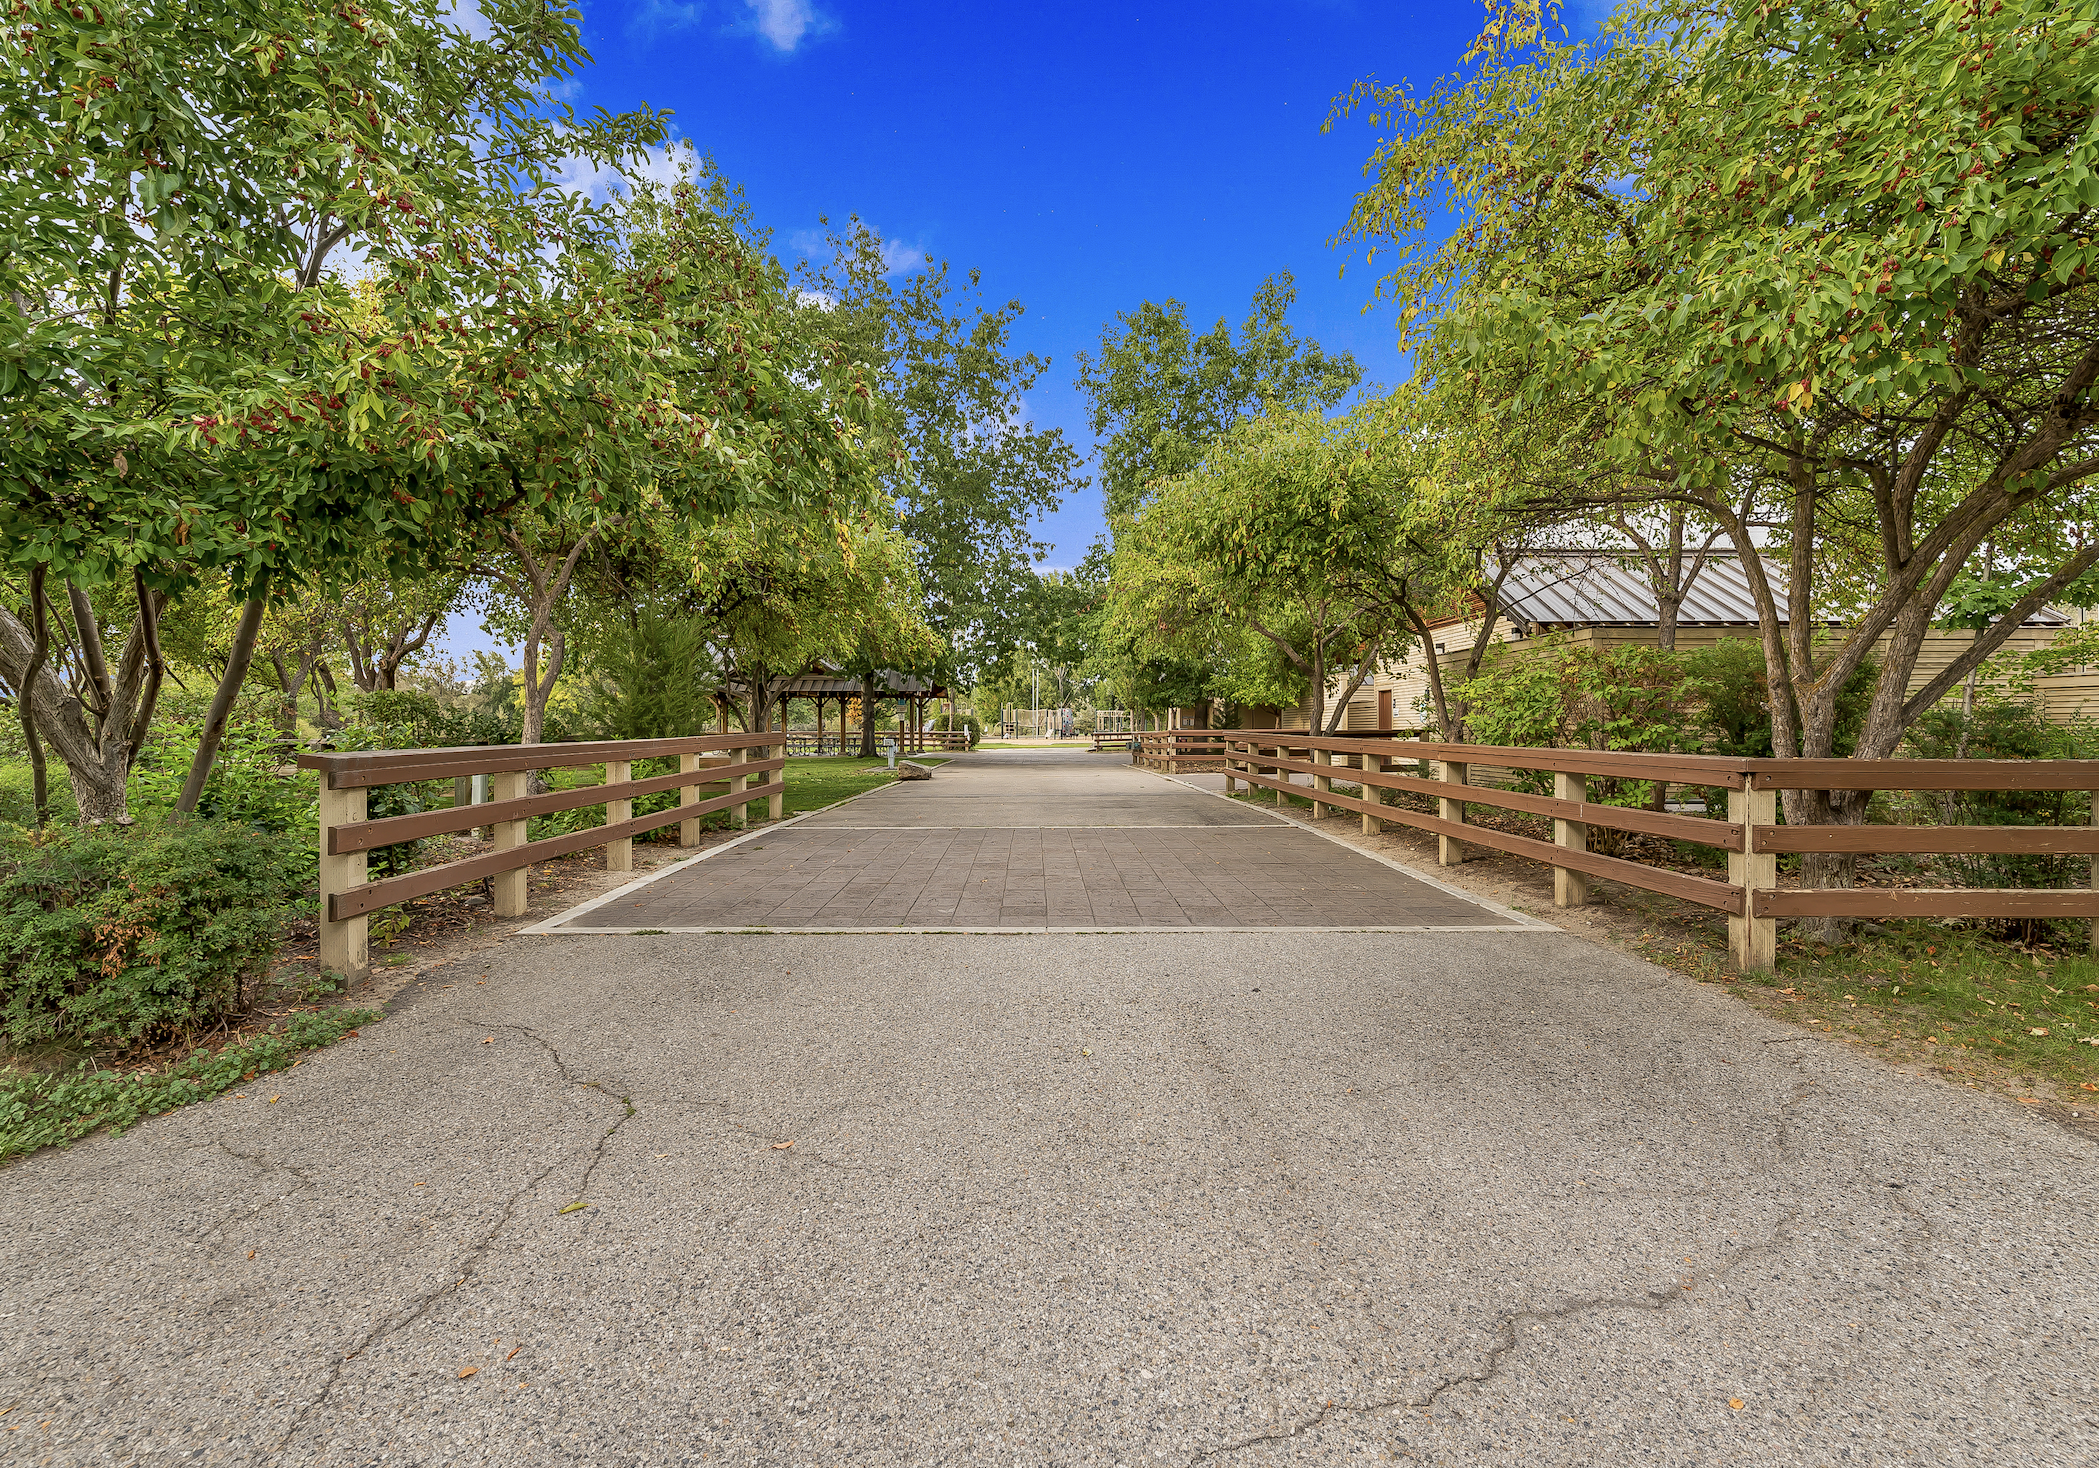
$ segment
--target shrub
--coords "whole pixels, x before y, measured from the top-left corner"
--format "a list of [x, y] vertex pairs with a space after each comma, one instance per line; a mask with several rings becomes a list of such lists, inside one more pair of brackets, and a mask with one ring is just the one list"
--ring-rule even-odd
[[345, 700], [350, 744], [337, 737], [337, 747], [405, 749], [440, 748], [511, 743], [516, 741], [517, 728], [496, 715], [449, 704], [428, 693], [410, 690], [386, 690], [349, 695]]
[[[295, 770], [296, 746], [269, 720], [249, 717], [230, 722], [197, 805], [197, 814], [205, 819], [283, 834], [311, 833], [316, 819], [317, 781], [313, 775]], [[160, 717], [132, 774], [128, 793], [135, 814], [147, 817], [171, 810], [187, 776], [201, 731], [202, 719]]]
[[383, 1017], [372, 1009], [296, 1013], [283, 1027], [212, 1053], [201, 1050], [167, 1068], [131, 1073], [98, 1070], [85, 1063], [69, 1074], [0, 1077], [0, 1162], [50, 1145], [63, 1145], [106, 1124], [119, 1133], [144, 1118], [220, 1094], [254, 1075], [284, 1070], [302, 1052], [330, 1044]]
[[289, 912], [296, 863], [286, 838], [252, 827], [190, 818], [161, 825], [68, 827], [34, 840], [18, 835], [0, 852], [0, 1033], [17, 1046], [57, 1040], [120, 1048], [209, 1026], [243, 1007], [248, 982], [261, 972], [279, 943]]
[[980, 743], [983, 736], [983, 727], [980, 719], [975, 713], [968, 713], [951, 720], [947, 714], [937, 715], [928, 726], [932, 731], [943, 732], [956, 727], [966, 729], [969, 737], [969, 744], [973, 748]]
[[[1906, 736], [1909, 753], [1921, 758], [1952, 758], [1962, 749], [1973, 759], [2034, 759], [2093, 758], [2099, 739], [2089, 724], [2060, 725], [2049, 722], [2033, 704], [2005, 698], [1986, 688], [1970, 716], [1964, 717], [1958, 704], [1938, 707], [1922, 716]], [[2088, 818], [2090, 797], [2085, 791], [1980, 791], [1918, 792], [1901, 803], [1904, 817], [1950, 825], [2028, 826], [2083, 825]], [[2089, 858], [2076, 854], [1944, 854], [1929, 859], [1930, 870], [1955, 885], [1973, 888], [2050, 888], [2083, 885], [2089, 878]], [[2001, 933], [2029, 940], [2054, 924], [2044, 920], [2010, 920], [1992, 925]]]
[[717, 680], [705, 675], [713, 662], [704, 624], [696, 618], [669, 615], [644, 605], [636, 610], [634, 623], [606, 637], [594, 658], [595, 672], [585, 695], [583, 717], [605, 739], [634, 740], [691, 736], [702, 732], [715, 711], [711, 690]]
[[[1747, 638], [1725, 638], [1709, 646], [1686, 650], [1677, 654], [1697, 699], [1702, 719], [1705, 751], [1743, 758], [1771, 758], [1774, 754], [1768, 681], [1761, 643]], [[1847, 757], [1853, 752], [1871, 702], [1879, 671], [1878, 661], [1868, 656], [1838, 693], [1833, 739], [1836, 757]]]
[[[1681, 751], [1695, 739], [1697, 697], [1679, 656], [1641, 645], [1597, 646], [1571, 644], [1563, 637], [1555, 637], [1501, 656], [1457, 690], [1466, 705], [1465, 723], [1468, 740], [1485, 744], [1606, 750]], [[1587, 798], [1602, 805], [1637, 806], [1650, 803], [1658, 793], [1652, 781], [1590, 776]], [[1619, 832], [1599, 826], [1590, 833], [1594, 850], [1614, 854], [1623, 840]], [[1538, 794], [1551, 791], [1551, 776], [1542, 772], [1519, 772], [1517, 784]]]
[[[9, 761], [0, 753], [0, 826], [29, 827], [34, 821], [33, 771], [26, 757]], [[47, 798], [49, 815], [55, 823], [69, 823], [77, 817], [77, 805], [72, 794], [68, 772], [63, 761], [54, 754], [47, 754]], [[0, 724], [12, 714], [12, 710], [0, 711]]]

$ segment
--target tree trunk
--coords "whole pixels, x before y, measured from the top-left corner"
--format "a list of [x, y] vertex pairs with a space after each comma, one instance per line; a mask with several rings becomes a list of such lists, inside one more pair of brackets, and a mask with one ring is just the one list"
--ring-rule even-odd
[[317, 707], [317, 723], [324, 729], [337, 729], [341, 727], [339, 708], [339, 697], [334, 679], [327, 660], [323, 657], [315, 661], [314, 672]]
[[875, 742], [874, 682], [871, 674], [863, 679], [862, 697], [861, 743], [859, 753], [860, 758], [873, 758], [876, 752]]
[[1310, 654], [1308, 675], [1310, 682], [1309, 732], [1316, 736], [1321, 734], [1324, 728], [1326, 664], [1323, 645], [1315, 639]]
[[[155, 708], [164, 667], [158, 651], [157, 616], [166, 597], [146, 589], [140, 576], [134, 577], [141, 599], [139, 617], [114, 670], [101, 665], [108, 698], [85, 686], [75, 693], [47, 660], [29, 677], [37, 646], [34, 633], [6, 609], [0, 607], [0, 674], [31, 707], [30, 714], [42, 751], [57, 754], [67, 768], [80, 818], [88, 823], [126, 819], [126, 781]], [[90, 604], [86, 605], [87, 627], [99, 660], [103, 642]], [[47, 594], [44, 603], [47, 625], [52, 605]]]
[[1657, 640], [1658, 649], [1664, 653], [1673, 653], [1676, 643], [1683, 595], [1680, 591], [1674, 594], [1658, 596], [1658, 617]]
[[220, 746], [230, 714], [251, 661], [266, 606], [267, 577], [247, 604], [234, 638], [228, 664], [206, 718], [192, 764], [174, 808], [178, 814], [194, 812]]
[[19, 681], [17, 701], [19, 714], [32, 771], [33, 827], [41, 829], [48, 819], [48, 786], [46, 762], [35, 716], [35, 699], [30, 695], [41, 679], [48, 649], [48, 628], [45, 597], [46, 567], [40, 563], [31, 569], [29, 587], [33, 649], [26, 671]]

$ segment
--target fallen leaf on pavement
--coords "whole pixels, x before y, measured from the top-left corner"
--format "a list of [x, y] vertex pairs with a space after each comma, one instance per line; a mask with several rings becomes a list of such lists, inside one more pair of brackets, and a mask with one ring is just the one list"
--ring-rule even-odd
[[578, 1200], [558, 1210], [557, 1216], [578, 1210], [588, 1206], [584, 1200]]
[[1743, 1400], [1736, 1398], [1729, 1399], [1729, 1406], [1736, 1410], [1742, 1410], [1744, 1406]]
[[477, 1374], [479, 1367], [468, 1367], [459, 1371], [458, 1376], [461, 1380]]
[[276, 1104], [281, 1099], [281, 1095], [274, 1095], [269, 1098], [269, 1104]]
[[246, 1256], [248, 1259], [252, 1259], [256, 1257], [256, 1250], [251, 1249]]
[[771, 1150], [782, 1150], [792, 1148], [796, 1143], [792, 1140], [778, 1142], [771, 1145]]
[[493, 1042], [493, 1036], [489, 1036], [484, 1038], [484, 1040], [480, 1043], [488, 1044]]
[[521, 1352], [523, 1346], [518, 1346], [504, 1358], [506, 1362], [512, 1359]]

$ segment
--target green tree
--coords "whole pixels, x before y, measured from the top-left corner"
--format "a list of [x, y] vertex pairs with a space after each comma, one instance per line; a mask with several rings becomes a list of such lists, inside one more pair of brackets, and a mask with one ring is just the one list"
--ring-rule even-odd
[[[1448, 330], [1461, 363], [1508, 362], [1502, 406], [1548, 409], [1601, 465], [1726, 526], [1758, 601], [1776, 754], [1824, 758], [1838, 752], [1844, 688], [1878, 661], [1857, 755], [1892, 755], [1906, 730], [2032, 613], [2099, 562], [2090, 486], [2099, 474], [2099, 312], [2093, 311], [2094, 17], [2034, 1], [1931, 7], [1914, 0], [1774, 6], [1716, 1], [1625, 6], [1595, 47], [1551, 42], [1538, 5], [1499, 6], [1467, 77], [1426, 94], [1370, 88], [1355, 97], [1390, 129], [1351, 222], [1358, 236], [1397, 248], [1385, 285], [1412, 331]], [[1910, 692], [1923, 641], [1958, 580], [1990, 542], [2036, 572], [1961, 654]], [[1789, 823], [1863, 820], [1864, 792], [1786, 792]], [[1810, 855], [1804, 873], [1817, 886], [1849, 882], [1850, 859]], [[1438, 243], [1422, 227], [1436, 207], [1459, 221]], [[1846, 630], [1824, 650], [1814, 634], [1834, 622]]]
[[[1310, 408], [1251, 419], [1219, 440], [1192, 471], [1158, 485], [1118, 540], [1110, 619], [1127, 626], [1136, 648], [1192, 655], [1213, 667], [1211, 690], [1243, 703], [1281, 703], [1285, 688], [1309, 694], [1311, 728], [1330, 732], [1340, 724], [1349, 698], [1382, 660], [1399, 654], [1408, 638], [1404, 540], [1414, 487], [1403, 460], [1379, 440], [1384, 417], [1374, 409], [1333, 421]], [[1329, 682], [1341, 670], [1350, 681], [1329, 712]]]
[[1026, 308], [1017, 300], [985, 304], [979, 271], [960, 274], [947, 262], [930, 262], [897, 280], [883, 240], [857, 218], [826, 237], [827, 260], [802, 262], [798, 274], [817, 328], [844, 341], [869, 374], [877, 392], [876, 449], [894, 448], [884, 480], [905, 537], [912, 544], [927, 623], [946, 644], [935, 672], [944, 679], [973, 681], [984, 662], [1015, 637], [1043, 548], [1029, 533], [1029, 525], [1081, 486], [1079, 457], [1056, 428], [1040, 428], [1027, 418], [1025, 399], [1050, 364], [1046, 358], [1016, 349], [1011, 337]]
[[1206, 334], [1194, 334], [1181, 301], [1145, 302], [1104, 329], [1098, 355], [1080, 353], [1077, 385], [1088, 394], [1090, 424], [1098, 442], [1103, 507], [1111, 525], [1138, 509], [1154, 480], [1191, 471], [1209, 445], [1238, 423], [1263, 411], [1334, 407], [1361, 382], [1361, 369], [1349, 353], [1328, 354], [1318, 343], [1298, 336], [1285, 319], [1295, 299], [1294, 278], [1286, 270], [1263, 280], [1236, 337], [1223, 317]]
[[[595, 230], [588, 207], [553, 184], [571, 158], [609, 163], [662, 136], [653, 113], [579, 123], [551, 92], [583, 59], [572, 12], [541, 0], [490, 0], [474, 35], [455, 24], [444, 0], [391, 0], [327, 10], [268, 0], [231, 7], [158, 4], [84, 7], [25, 0], [0, 40], [0, 240], [0, 388], [10, 425], [0, 445], [0, 558], [49, 589], [19, 616], [0, 610], [0, 666], [33, 723], [52, 729], [85, 817], [122, 816], [125, 774], [144, 739], [159, 681], [157, 618], [166, 596], [225, 575], [245, 605], [178, 809], [193, 809], [254, 649], [272, 587], [301, 583], [378, 542], [405, 558], [509, 501], [457, 493], [455, 459], [479, 453], [480, 401], [454, 379], [460, 362], [514, 358], [533, 330], [509, 306], [556, 265], [546, 246], [575, 247]], [[37, 635], [53, 598], [70, 604], [95, 728], [79, 730]], [[592, 363], [610, 385], [633, 379], [647, 351], [600, 348]], [[354, 245], [375, 285], [361, 295], [328, 273], [332, 256]]]
[[[940, 653], [938, 638], [923, 622], [911, 549], [893, 524], [871, 511], [837, 526], [810, 515], [745, 513], [703, 529], [693, 542], [692, 589], [710, 624], [710, 634], [726, 686], [741, 694], [746, 729], [768, 731], [783, 685], [821, 661], [851, 666], [869, 651], [884, 657], [886, 667], [929, 667]], [[873, 704], [871, 687], [862, 707]]]

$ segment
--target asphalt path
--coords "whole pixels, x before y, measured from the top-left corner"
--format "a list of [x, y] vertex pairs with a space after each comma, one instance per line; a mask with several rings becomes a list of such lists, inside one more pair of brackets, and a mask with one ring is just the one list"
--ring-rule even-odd
[[525, 936], [417, 981], [383, 1023], [235, 1094], [8, 1168], [0, 1259], [0, 1458], [10, 1463], [561, 1464], [2078, 1464], [2099, 1463], [2099, 1175], [2094, 1146], [2037, 1116], [1784, 1027], [1711, 989], [1555, 931]]

